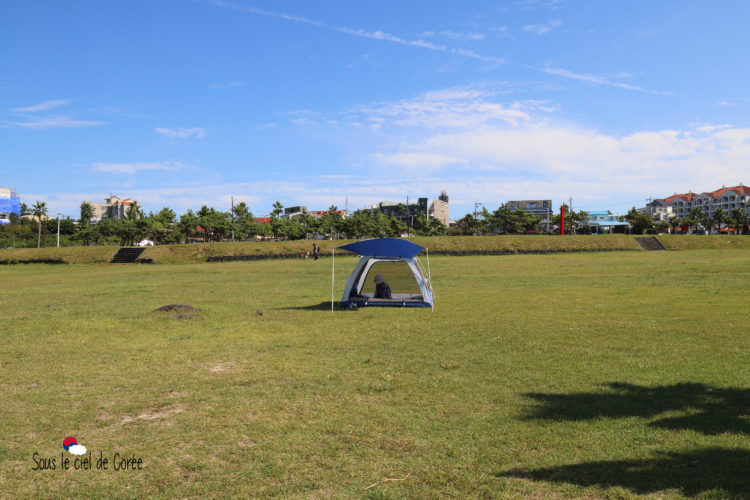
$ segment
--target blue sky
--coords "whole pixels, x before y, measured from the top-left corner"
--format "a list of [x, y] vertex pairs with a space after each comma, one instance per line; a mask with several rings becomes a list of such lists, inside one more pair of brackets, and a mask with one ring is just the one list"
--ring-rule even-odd
[[42, 1], [2, 1], [0, 15], [0, 186], [15, 186], [26, 204], [43, 199], [51, 210], [76, 217], [82, 200], [100, 201], [109, 194], [137, 199], [147, 211], [169, 206], [180, 213], [205, 204], [228, 210], [231, 196], [247, 202], [255, 215], [267, 214], [275, 200], [316, 210], [333, 205], [355, 209], [383, 200], [397, 201], [449, 192], [453, 219], [473, 210], [475, 200], [492, 209], [512, 199], [552, 199], [555, 207], [572, 196], [574, 209], [625, 211], [654, 197], [750, 182], [750, 65], [748, 61], [750, 3], [741, 1], [611, 1], [531, 0], [457, 2], [453, 1], [288, 1], [278, 0]]

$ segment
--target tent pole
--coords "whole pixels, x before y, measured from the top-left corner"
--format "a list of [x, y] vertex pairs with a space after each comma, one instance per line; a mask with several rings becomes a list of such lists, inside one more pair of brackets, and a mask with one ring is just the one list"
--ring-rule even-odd
[[331, 310], [333, 313], [334, 309], [334, 289], [335, 267], [335, 249], [332, 249], [332, 275], [331, 296]]
[[432, 310], [434, 313], [434, 307], [435, 297], [434, 292], [432, 288], [431, 279], [430, 263], [429, 258], [429, 249], [425, 248], [428, 266], [428, 280], [430, 291], [432, 295]]

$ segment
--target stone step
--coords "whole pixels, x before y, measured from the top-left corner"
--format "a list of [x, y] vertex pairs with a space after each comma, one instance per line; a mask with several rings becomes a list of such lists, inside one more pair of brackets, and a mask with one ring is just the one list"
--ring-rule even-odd
[[635, 237], [636, 242], [640, 245], [643, 250], [651, 251], [660, 250], [666, 250], [662, 243], [655, 237]]
[[136, 247], [122, 247], [115, 253], [110, 262], [111, 263], [134, 263], [138, 258], [144, 250], [144, 248]]

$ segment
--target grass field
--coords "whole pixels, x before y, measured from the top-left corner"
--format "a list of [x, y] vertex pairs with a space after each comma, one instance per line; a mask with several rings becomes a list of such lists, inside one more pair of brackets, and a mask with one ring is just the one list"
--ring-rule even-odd
[[[750, 251], [686, 250], [677, 252], [624, 252], [431, 258], [431, 268], [437, 299], [436, 309], [370, 309], [330, 311], [330, 260], [271, 260], [209, 264], [22, 266], [0, 266], [3, 295], [0, 311], [0, 497], [175, 497], [394, 498], [477, 497], [481, 498], [654, 497], [746, 498], [750, 489], [750, 338], [747, 313]], [[72, 435], [93, 454], [110, 459], [109, 469], [76, 470], [61, 441]], [[174, 302], [199, 308], [192, 319], [152, 311]], [[337, 301], [355, 259], [336, 257]], [[113, 470], [114, 454], [142, 459], [142, 470]], [[34, 470], [40, 458], [55, 458], [55, 470]]]

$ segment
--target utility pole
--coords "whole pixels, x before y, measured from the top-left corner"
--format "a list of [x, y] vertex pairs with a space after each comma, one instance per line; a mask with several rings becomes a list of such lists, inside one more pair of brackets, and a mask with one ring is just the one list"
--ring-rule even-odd
[[479, 206], [483, 206], [483, 203], [479, 202], [474, 202], [474, 219], [476, 220], [478, 216], [478, 208]]
[[230, 197], [231, 201], [231, 210], [232, 230], [232, 234], [231, 232], [232, 238], [232, 242], [235, 242], [235, 233], [234, 218], [235, 216], [234, 211], [233, 196]]
[[57, 214], [57, 246], [59, 249], [60, 243], [59, 245], [60, 239], [60, 217], [62, 214], [63, 213], [59, 212]]
[[406, 234], [410, 239], [411, 237], [411, 227], [409, 224], [409, 215], [411, 212], [411, 210], [409, 210], [409, 198], [407, 195], [406, 200]]

